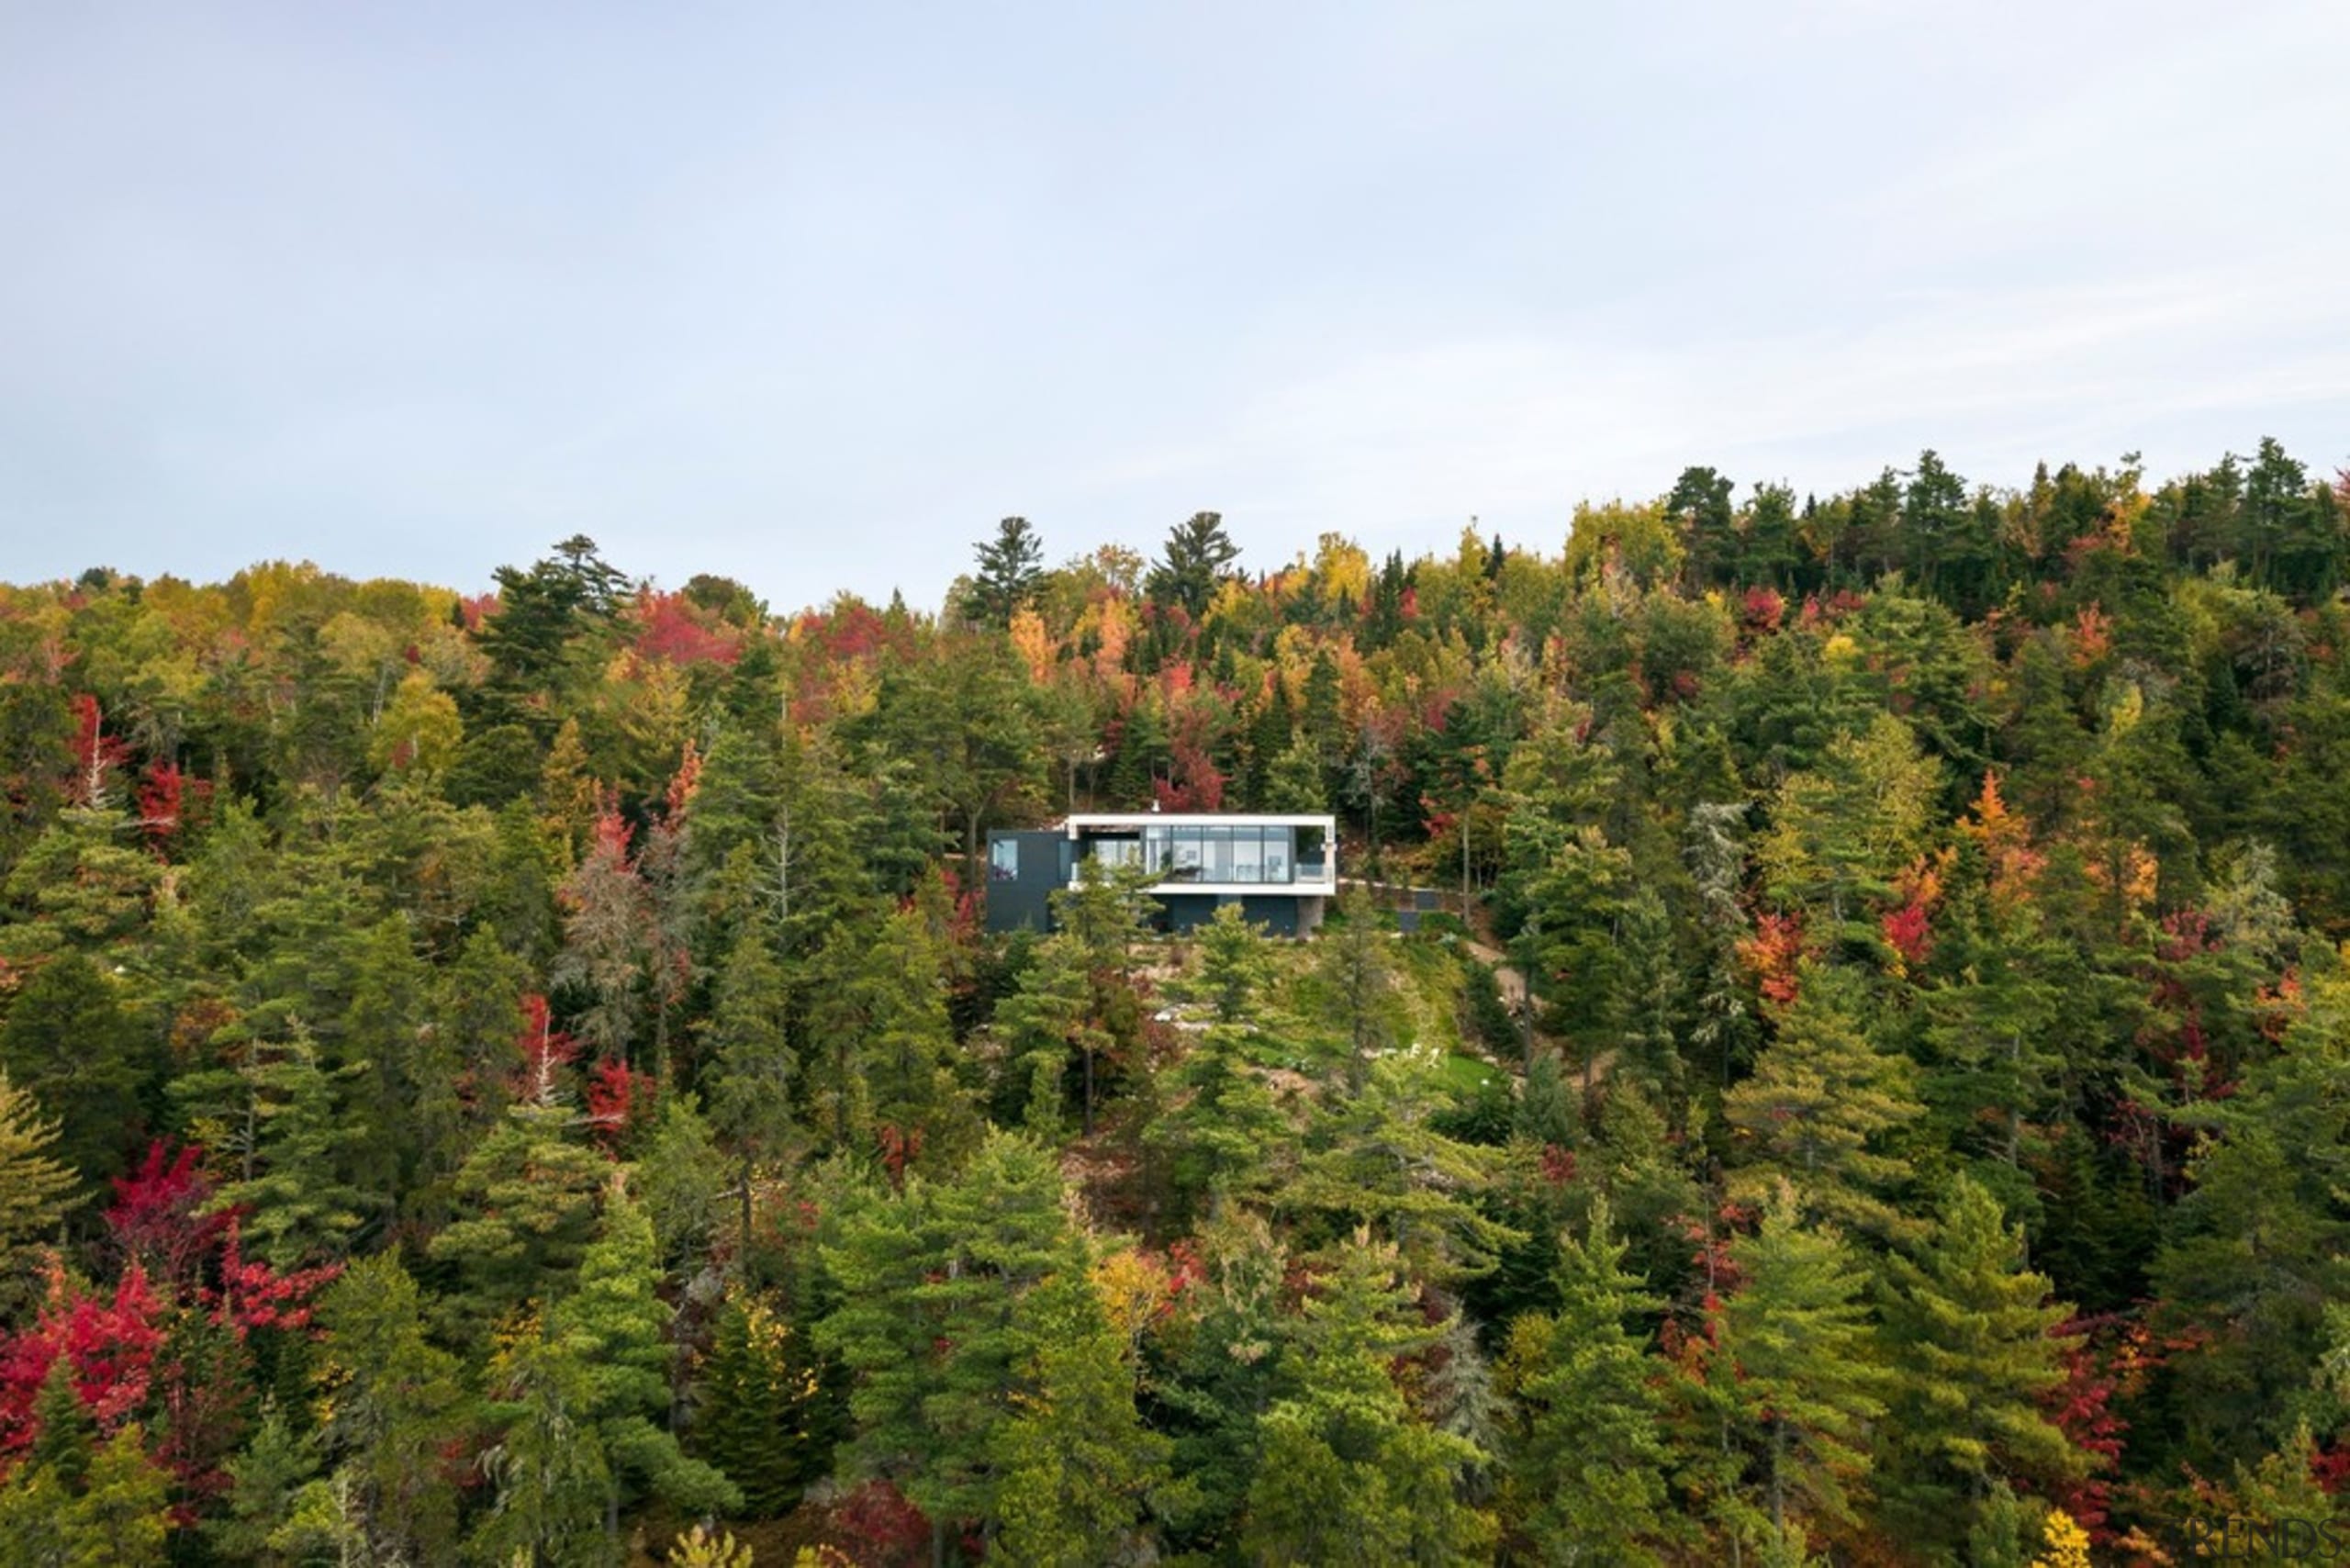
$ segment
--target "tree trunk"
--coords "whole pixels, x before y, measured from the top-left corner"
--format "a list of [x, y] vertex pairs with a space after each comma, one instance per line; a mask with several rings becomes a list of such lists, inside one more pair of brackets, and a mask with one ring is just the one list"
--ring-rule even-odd
[[754, 1223], [753, 1180], [753, 1161], [747, 1152], [743, 1158], [740, 1192], [741, 1237], [737, 1258], [737, 1271], [747, 1282], [748, 1277], [747, 1267]]

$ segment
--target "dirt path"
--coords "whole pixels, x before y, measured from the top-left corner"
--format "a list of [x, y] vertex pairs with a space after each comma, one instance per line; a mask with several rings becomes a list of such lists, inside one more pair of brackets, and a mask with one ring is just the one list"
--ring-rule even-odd
[[[1464, 941], [1469, 951], [1494, 971], [1498, 990], [1513, 1015], [1524, 1021], [1530, 1017], [1527, 985], [1523, 974], [1512, 966], [1505, 953], [1473, 935]], [[1600, 1053], [1580, 1070], [1586, 1089], [1606, 1081], [1616, 1053], [1611, 1049]], [[1559, 1049], [1559, 1043], [1549, 1036], [1531, 1030], [1530, 1024], [1523, 1023], [1537, 1043]], [[1522, 1071], [1522, 1064], [1515, 1061], [1504, 1063], [1515, 1071]]]

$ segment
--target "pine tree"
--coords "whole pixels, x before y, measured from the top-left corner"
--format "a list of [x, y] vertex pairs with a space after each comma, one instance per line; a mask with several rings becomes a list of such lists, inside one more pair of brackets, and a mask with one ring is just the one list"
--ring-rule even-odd
[[473, 1552], [486, 1562], [529, 1562], [536, 1568], [607, 1568], [619, 1558], [606, 1507], [620, 1486], [593, 1414], [596, 1394], [591, 1359], [577, 1337], [550, 1333], [542, 1320], [492, 1358], [487, 1373], [494, 1396], [487, 1411], [499, 1424], [500, 1439], [483, 1455], [482, 1467], [496, 1484], [495, 1499], [472, 1536]]
[[777, 1157], [789, 1147], [795, 1134], [792, 1091], [800, 1066], [788, 1034], [789, 997], [784, 973], [763, 934], [754, 928], [737, 937], [719, 971], [711, 1012], [704, 1025], [705, 1071], [711, 1126], [737, 1153], [738, 1252], [747, 1249], [753, 1224], [754, 1182], [758, 1162]]
[[1760, 1055], [1754, 1075], [1725, 1096], [1724, 1117], [1740, 1137], [1741, 1168], [1732, 1173], [1732, 1193], [1746, 1199], [1770, 1193], [1779, 1182], [1793, 1181], [1806, 1212], [1872, 1234], [1889, 1237], [1909, 1227], [1888, 1196], [1910, 1173], [1907, 1161], [1886, 1150], [1888, 1136], [1908, 1126], [1922, 1109], [1908, 1092], [1912, 1071], [1908, 1059], [1874, 1047], [1861, 1029], [1863, 993], [1852, 971], [1807, 965], [1799, 973], [1796, 999], [1779, 1020], [1778, 1036]]
[[454, 1269], [462, 1288], [444, 1304], [453, 1317], [477, 1330], [528, 1300], [565, 1287], [594, 1233], [597, 1194], [608, 1177], [609, 1166], [595, 1151], [571, 1136], [576, 1118], [563, 1104], [526, 1102], [510, 1107], [505, 1119], [478, 1147], [452, 1183], [458, 1217], [431, 1238], [426, 1251], [434, 1261]]
[[1887, 1337], [1900, 1381], [1891, 1403], [1907, 1462], [1897, 1484], [1905, 1540], [1963, 1542], [1995, 1485], [2020, 1480], [2042, 1491], [2081, 1473], [2080, 1458], [2042, 1412], [2043, 1396], [2063, 1380], [2060, 1343], [2050, 1333], [2071, 1311], [2048, 1300], [2049, 1281], [2023, 1268], [2023, 1233], [2007, 1226], [1998, 1203], [1981, 1185], [1960, 1176], [1942, 1197], [1936, 1226], [1911, 1259], [1897, 1255], [1887, 1261], [1893, 1298], [1886, 1314]]
[[4, 1322], [32, 1296], [32, 1264], [38, 1242], [54, 1233], [71, 1205], [79, 1184], [73, 1173], [50, 1155], [61, 1137], [59, 1123], [44, 1116], [29, 1093], [13, 1085], [4, 1068], [0, 1068], [0, 1322]]
[[956, 1079], [942, 954], [914, 911], [901, 911], [873, 924], [845, 923], [836, 927], [813, 964], [811, 1039], [822, 1042], [805, 1063], [818, 1126], [838, 1145], [868, 1148], [877, 1130], [887, 1127], [906, 1142], [919, 1142], [927, 1157], [946, 1163], [968, 1148], [976, 1129], [969, 1106]]
[[[1866, 1282], [1849, 1250], [1834, 1232], [1804, 1226], [1793, 1193], [1784, 1183], [1767, 1199], [1758, 1230], [1729, 1249], [1744, 1282], [1717, 1313], [1718, 1353], [1732, 1370], [1730, 1382], [1716, 1390], [1728, 1402], [1730, 1425], [1751, 1454], [1760, 1489], [1760, 1518], [1770, 1537], [1784, 1540], [1808, 1523], [1844, 1524], [1854, 1518], [1854, 1488], [1871, 1469], [1868, 1427], [1886, 1414], [1886, 1376], [1863, 1294]], [[1753, 1513], [1732, 1526], [1760, 1540]]]
[[998, 1444], [1004, 1472], [996, 1504], [1001, 1524], [993, 1553], [1008, 1563], [1045, 1568], [1080, 1568], [1115, 1560], [1132, 1546], [1146, 1502], [1169, 1484], [1169, 1439], [1144, 1428], [1135, 1407], [1135, 1375], [1122, 1338], [1113, 1330], [1091, 1282], [1073, 1268], [1046, 1279], [1019, 1302], [1022, 1327], [1035, 1347], [1021, 1372], [1021, 1388], [1011, 1394], [1020, 1411], [1003, 1428]]
[[1272, 978], [1272, 962], [1262, 927], [1248, 923], [1238, 904], [1219, 906], [1211, 919], [1197, 934], [1201, 954], [1201, 979], [1214, 1004], [1217, 1023], [1230, 1026], [1247, 1019], [1257, 998]]
[[92, 1460], [83, 1492], [66, 1510], [61, 1532], [65, 1549], [63, 1568], [144, 1568], [163, 1563], [170, 1516], [171, 1475], [146, 1454], [142, 1429], [128, 1424], [98, 1448]]
[[662, 1094], [651, 1128], [640, 1139], [631, 1186], [651, 1219], [662, 1268], [677, 1277], [694, 1278], [713, 1251], [721, 1227], [728, 1219], [730, 1188], [728, 1164], [693, 1094]]
[[[653, 1226], [643, 1207], [617, 1180], [605, 1200], [599, 1237], [583, 1254], [576, 1286], [546, 1311], [543, 1339], [518, 1368], [529, 1394], [524, 1421], [546, 1419], [551, 1401], [560, 1401], [564, 1426], [590, 1432], [605, 1481], [602, 1513], [607, 1538], [617, 1553], [620, 1514], [635, 1495], [648, 1491], [686, 1514], [740, 1509], [741, 1492], [710, 1463], [687, 1456], [665, 1423], [670, 1405], [666, 1308], [655, 1294], [659, 1271]], [[555, 1445], [566, 1440], [560, 1428], [545, 1439]], [[525, 1443], [534, 1448], [541, 1439], [534, 1433]]]
[[1273, 757], [1267, 769], [1261, 804], [1265, 812], [1319, 814], [1330, 809], [1326, 762], [1312, 737], [1301, 733]]
[[442, 1460], [442, 1449], [464, 1437], [466, 1402], [456, 1359], [426, 1339], [421, 1293], [395, 1255], [384, 1254], [354, 1261], [319, 1301], [318, 1319], [326, 1335], [319, 1382], [329, 1397], [320, 1432], [352, 1520], [379, 1561], [448, 1561], [457, 1540], [458, 1495]]
[[1225, 532], [1220, 513], [1202, 511], [1170, 531], [1161, 560], [1152, 567], [1145, 592], [1154, 603], [1180, 607], [1195, 623], [1203, 618], [1228, 567], [1241, 552]]
[[34, 1410], [36, 1431], [24, 1457], [28, 1467], [44, 1469], [71, 1494], [78, 1495], [85, 1485], [98, 1443], [98, 1426], [78, 1387], [76, 1367], [72, 1354], [58, 1354], [43, 1378]]
[[170, 1520], [170, 1475], [145, 1452], [143, 1429], [132, 1422], [91, 1451], [79, 1476], [69, 1476], [38, 1461], [24, 1466], [0, 1484], [0, 1568], [162, 1568]]
[[1390, 926], [1360, 887], [1344, 891], [1338, 903], [1339, 921], [1321, 935], [1316, 972], [1330, 1001], [1326, 1016], [1340, 1028], [1343, 1052], [1341, 1074], [1348, 1093], [1360, 1094], [1366, 1085], [1373, 1061], [1392, 1048], [1396, 1038], [1394, 964], [1389, 953]]
[[1643, 1565], [1659, 1562], [1653, 1544], [1664, 1535], [1664, 1478], [1669, 1466], [1652, 1360], [1626, 1320], [1658, 1308], [1622, 1267], [1626, 1248], [1609, 1235], [1611, 1217], [1603, 1199], [1594, 1205], [1585, 1236], [1562, 1238], [1556, 1274], [1561, 1304], [1557, 1313], [1524, 1316], [1512, 1324], [1499, 1382], [1508, 1405], [1501, 1512], [1510, 1529], [1545, 1563]]
[[1309, 1132], [1299, 1173], [1275, 1197], [1281, 1211], [1321, 1215], [1326, 1227], [1340, 1236], [1360, 1224], [1400, 1249], [1417, 1277], [1448, 1285], [1488, 1271], [1502, 1249], [1524, 1239], [1522, 1234], [1487, 1214], [1476, 1200], [1494, 1185], [1498, 1151], [1453, 1140], [1431, 1124], [1440, 1101], [1435, 1053], [1416, 1048], [1382, 1058], [1372, 1067], [1359, 1094], [1325, 1106]]
[[171, 1092], [188, 1108], [192, 1134], [221, 1159], [225, 1178], [212, 1198], [216, 1212], [240, 1211], [241, 1232], [254, 1252], [281, 1271], [342, 1255], [362, 1222], [359, 1194], [341, 1178], [345, 1159], [360, 1130], [337, 1114], [333, 1083], [323, 1070], [308, 1032], [297, 1022], [285, 1039], [247, 1038], [233, 1068], [182, 1077]]
[[160, 1045], [125, 1004], [120, 984], [79, 953], [63, 953], [50, 959], [22, 983], [0, 1028], [0, 1071], [45, 1107], [52, 1108], [61, 1126], [53, 1155], [88, 1182], [101, 1182], [120, 1171], [126, 1155], [141, 1141], [148, 1123], [148, 1103], [162, 1068]]
[[303, 1559], [295, 1545], [301, 1532], [295, 1518], [311, 1499], [303, 1494], [319, 1484], [315, 1480], [321, 1461], [316, 1432], [298, 1430], [274, 1406], [265, 1410], [259, 1427], [243, 1450], [225, 1466], [230, 1484], [226, 1512], [204, 1522], [204, 1535], [224, 1560], [283, 1568]]
[[1913, 730], [1892, 713], [1880, 712], [1862, 736], [1840, 736], [1830, 743], [1817, 770], [1795, 775], [1783, 783], [1772, 812], [1772, 828], [1760, 844], [1759, 858], [1774, 898], [1818, 908], [1841, 937], [1857, 927], [1863, 900], [1888, 892], [1894, 876], [1921, 851], [1942, 779], [1940, 763], [1921, 753]]
[[1409, 1292], [1401, 1281], [1397, 1253], [1363, 1236], [1334, 1250], [1318, 1295], [1308, 1299], [1295, 1330], [1299, 1353], [1289, 1361], [1292, 1386], [1259, 1421], [1261, 1459], [1248, 1500], [1241, 1550], [1249, 1562], [1266, 1563], [1338, 1562], [1463, 1564], [1482, 1560], [1493, 1536], [1492, 1520], [1458, 1500], [1460, 1476], [1480, 1458], [1472, 1444], [1416, 1422], [1388, 1371], [1391, 1361], [1430, 1342], [1430, 1332], [1404, 1319]]
[[2033, 928], [2037, 922], [2028, 910], [1986, 930], [1969, 923], [1953, 934], [1951, 957], [1960, 980], [1930, 989], [1924, 997], [1925, 1037], [1936, 1065], [1924, 1085], [1925, 1097], [1962, 1147], [1972, 1146], [2014, 1170], [2029, 1154], [2045, 1154], [2045, 1134], [2035, 1132], [2053, 1107], [2062, 1060], [2053, 1044], [2062, 997], [2047, 973], [2063, 960], [2053, 945]]
[[2350, 1187], [2350, 979], [2338, 972], [2312, 976], [2305, 1009], [2268, 1059], [2254, 1065], [2232, 1098], [2186, 1113], [2213, 1133], [2189, 1163], [2193, 1185], [2176, 1209], [2153, 1275], [2170, 1323], [2201, 1326], [2209, 1338], [2173, 1367], [2186, 1406], [2198, 1413], [2188, 1449], [2196, 1462], [2248, 1462], [2288, 1436], [2326, 1335], [2323, 1304], [2350, 1299], [2350, 1219], [2341, 1197]]
[[1162, 1107], [1145, 1131], [1149, 1143], [1168, 1152], [1175, 1196], [1188, 1204], [1204, 1197], [1209, 1217], [1219, 1216], [1229, 1203], [1256, 1201], [1269, 1194], [1275, 1179], [1275, 1152], [1296, 1135], [1266, 1081], [1256, 1032], [1237, 1025], [1218, 1023], [1192, 1037], [1182, 1059], [1162, 1077]]
[[900, 1195], [867, 1199], [841, 1219], [839, 1242], [822, 1249], [824, 1266], [840, 1292], [839, 1304], [817, 1327], [817, 1342], [838, 1356], [855, 1379], [849, 1404], [857, 1427], [842, 1454], [846, 1475], [890, 1479], [943, 1533], [952, 1522], [992, 1518], [1002, 1473], [1001, 1436], [1009, 1414], [1002, 1395], [1035, 1344], [1013, 1309], [1020, 1296], [1048, 1275], [1077, 1265], [1061, 1204], [1063, 1182], [1048, 1152], [1012, 1134], [990, 1135], [958, 1179], [934, 1187], [911, 1175]]

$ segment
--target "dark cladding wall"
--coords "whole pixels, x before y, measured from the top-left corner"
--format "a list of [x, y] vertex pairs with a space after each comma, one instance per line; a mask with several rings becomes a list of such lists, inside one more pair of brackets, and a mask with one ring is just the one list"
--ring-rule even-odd
[[1320, 899], [1259, 895], [1160, 894], [1160, 902], [1166, 907], [1168, 926], [1178, 932], [1190, 931], [1212, 920], [1219, 904], [1238, 902], [1245, 921], [1263, 927], [1275, 937], [1301, 935], [1301, 919], [1304, 921], [1304, 930], [1310, 931]]
[[1024, 928], [1042, 934], [1049, 928], [1049, 894], [1068, 884], [1072, 846], [1061, 831], [991, 831], [989, 835], [989, 876], [986, 897], [986, 926], [991, 932], [1003, 933]]

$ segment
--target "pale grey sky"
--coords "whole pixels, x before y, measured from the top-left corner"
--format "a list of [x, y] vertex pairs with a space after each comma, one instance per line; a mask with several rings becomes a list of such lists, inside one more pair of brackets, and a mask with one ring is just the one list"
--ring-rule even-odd
[[2020, 483], [2039, 457], [2107, 463], [2133, 448], [2162, 476], [2275, 436], [2323, 471], [2350, 462], [2350, 3], [1750, 0], [1730, 4], [493, 5], [0, 4], [0, 579], [64, 576], [94, 564], [212, 578], [269, 556], [480, 588], [491, 568], [585, 531], [623, 568], [675, 584], [699, 569], [738, 576], [783, 610], [846, 588], [931, 605], [1000, 515], [1026, 513], [1056, 557], [1113, 539], [1149, 551], [1190, 511], [1222, 510], [1251, 566], [1272, 566], [1337, 529], [1377, 550], [1448, 548], [1465, 519], [1556, 549], [1577, 498], [1661, 493], [1687, 463], [1827, 490], [1934, 446], [1968, 478]]

